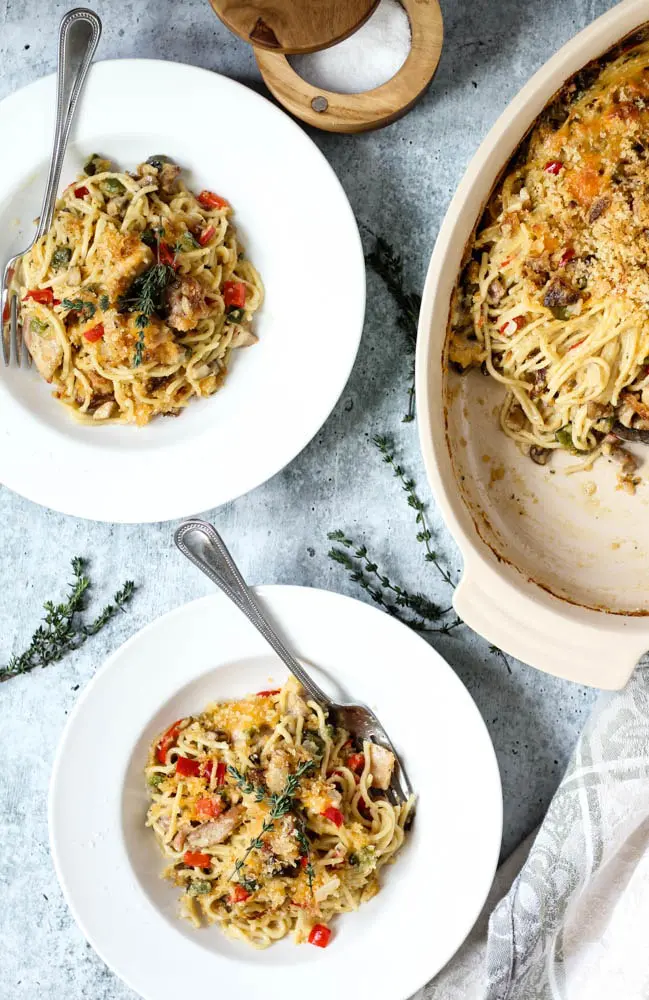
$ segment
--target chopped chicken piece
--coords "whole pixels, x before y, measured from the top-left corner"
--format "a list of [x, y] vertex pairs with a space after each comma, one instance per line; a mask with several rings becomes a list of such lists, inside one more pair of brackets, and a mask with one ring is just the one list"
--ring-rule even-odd
[[99, 374], [99, 373], [92, 369], [88, 369], [84, 373], [90, 384], [93, 391], [93, 396], [98, 395], [113, 395], [113, 383]]
[[230, 348], [241, 348], [253, 345], [258, 342], [258, 336], [248, 327], [242, 326], [237, 329], [230, 342]]
[[274, 829], [267, 839], [272, 852], [277, 858], [286, 863], [291, 863], [297, 860], [299, 856], [299, 846], [295, 836], [295, 822], [294, 818], [291, 814], [287, 814], [282, 818], [281, 823], [275, 825]]
[[[100, 357], [112, 365], [132, 366], [135, 350], [141, 331], [136, 324], [136, 314], [119, 313], [115, 310], [109, 310], [103, 315], [104, 335], [100, 344]], [[156, 317], [149, 317], [147, 325], [144, 329], [142, 358], [143, 362], [154, 362], [161, 365], [172, 365], [181, 360], [185, 351], [175, 342], [173, 333], [168, 326]]]
[[113, 414], [117, 405], [114, 400], [107, 400], [96, 408], [92, 413], [93, 419], [98, 421], [100, 420], [109, 419]]
[[164, 163], [159, 171], [158, 177], [158, 181], [160, 189], [165, 195], [173, 194], [176, 190], [177, 186], [176, 182], [181, 170], [179, 166], [173, 163]]
[[168, 301], [170, 311], [168, 320], [169, 325], [180, 331], [188, 331], [195, 328], [200, 319], [208, 315], [209, 308], [205, 300], [206, 290], [196, 278], [189, 276], [185, 276], [176, 280], [169, 288]]
[[142, 242], [137, 233], [121, 233], [112, 223], [108, 223], [93, 247], [95, 257], [103, 271], [102, 283], [112, 301], [124, 294], [134, 279], [148, 267], [154, 263], [154, 257], [151, 249]]
[[395, 758], [393, 753], [389, 750], [375, 743], [371, 743], [370, 748], [370, 770], [373, 776], [373, 787], [382, 790], [387, 790], [389, 787], [395, 763]]
[[24, 325], [24, 335], [27, 346], [36, 366], [43, 377], [47, 382], [51, 382], [55, 372], [63, 360], [63, 351], [58, 339], [51, 327], [44, 324], [37, 324], [27, 319]]
[[299, 692], [291, 689], [288, 693], [287, 703], [288, 713], [293, 716], [304, 718], [308, 715], [309, 711], [306, 702]]
[[244, 817], [245, 811], [244, 807], [238, 805], [231, 808], [216, 819], [211, 820], [192, 830], [187, 837], [187, 843], [193, 848], [203, 848], [223, 843], [241, 823]]
[[266, 783], [269, 790], [274, 793], [281, 793], [285, 785], [290, 772], [290, 759], [286, 751], [279, 749], [275, 749], [271, 754], [269, 762], [266, 771]]
[[192, 826], [183, 826], [178, 829], [171, 842], [171, 845], [174, 850], [179, 852], [183, 850], [188, 834], [192, 830]]

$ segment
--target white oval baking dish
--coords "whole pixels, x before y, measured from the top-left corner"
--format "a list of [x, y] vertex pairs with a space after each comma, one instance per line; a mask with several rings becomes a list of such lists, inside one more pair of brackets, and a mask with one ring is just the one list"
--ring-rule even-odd
[[[615, 473], [606, 461], [597, 462], [591, 472], [564, 477], [560, 461], [547, 468], [536, 466], [500, 431], [495, 414], [503, 389], [477, 372], [461, 376], [447, 370], [445, 348], [450, 300], [465, 248], [498, 177], [538, 115], [567, 79], [649, 20], [647, 0], [625, 0], [571, 40], [533, 76], [496, 122], [471, 162], [444, 218], [429, 266], [421, 309], [416, 365], [417, 412], [421, 447], [429, 481], [447, 524], [463, 554], [464, 568], [453, 602], [457, 612], [469, 626], [508, 653], [540, 669], [574, 681], [611, 689], [623, 687], [641, 655], [649, 648], [649, 481], [633, 497], [615, 489]], [[639, 474], [649, 480], [649, 449], [634, 451], [644, 462]]]

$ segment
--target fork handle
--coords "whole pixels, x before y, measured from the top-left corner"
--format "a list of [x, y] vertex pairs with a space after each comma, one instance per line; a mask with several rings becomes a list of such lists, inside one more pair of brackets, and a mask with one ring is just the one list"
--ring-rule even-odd
[[99, 16], [89, 9], [77, 8], [66, 13], [62, 18], [59, 31], [57, 89], [57, 108], [54, 140], [45, 193], [35, 239], [42, 237], [51, 226], [62, 167], [70, 131], [82, 89], [101, 35], [102, 26]]
[[333, 703], [312, 679], [286, 647], [260, 607], [255, 597], [246, 583], [223, 541], [213, 525], [199, 519], [193, 519], [183, 523], [175, 532], [175, 542], [180, 551], [229, 597], [261, 634], [315, 702], [326, 711]]

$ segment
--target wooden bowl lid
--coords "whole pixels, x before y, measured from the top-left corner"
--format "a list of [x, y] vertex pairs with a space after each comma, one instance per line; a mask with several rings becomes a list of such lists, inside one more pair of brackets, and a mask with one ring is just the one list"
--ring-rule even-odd
[[325, 131], [348, 133], [356, 133], [385, 126], [396, 120], [408, 111], [429, 86], [438, 65], [443, 43], [443, 20], [438, 0], [400, 0], [410, 20], [411, 36], [411, 50], [400, 70], [387, 82], [371, 90], [356, 94], [336, 93], [313, 86], [297, 74], [283, 54], [255, 49], [255, 57], [264, 82], [273, 95], [284, 108], [307, 124]]
[[227, 27], [245, 41], [256, 47], [277, 53], [294, 54], [305, 54], [331, 46], [352, 34], [367, 20], [377, 5], [378, 0], [252, 0], [246, 3], [239, 0], [210, 0], [212, 8]]

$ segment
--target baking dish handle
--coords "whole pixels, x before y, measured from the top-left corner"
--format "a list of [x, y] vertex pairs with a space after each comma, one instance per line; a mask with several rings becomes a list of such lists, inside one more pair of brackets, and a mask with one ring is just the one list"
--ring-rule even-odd
[[649, 648], [649, 622], [645, 619], [615, 619], [613, 626], [605, 626], [597, 612], [583, 612], [594, 618], [580, 622], [538, 602], [491, 573], [483, 579], [485, 573], [474, 574], [466, 570], [454, 593], [453, 604], [458, 615], [471, 628], [506, 653], [543, 671], [577, 683], [613, 690], [623, 688], [640, 658]]

